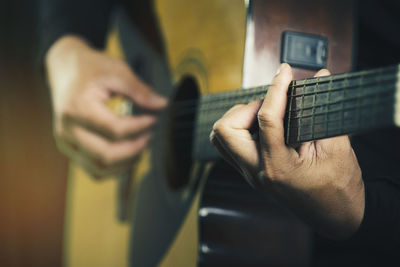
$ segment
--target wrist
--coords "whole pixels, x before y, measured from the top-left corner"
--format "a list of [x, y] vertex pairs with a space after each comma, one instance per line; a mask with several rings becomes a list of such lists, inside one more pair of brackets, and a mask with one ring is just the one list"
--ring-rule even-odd
[[58, 115], [67, 98], [71, 87], [71, 82], [75, 81], [79, 71], [79, 61], [82, 57], [82, 53], [89, 52], [91, 49], [89, 45], [80, 37], [72, 35], [65, 35], [54, 42], [45, 55], [45, 69], [48, 83], [52, 98], [54, 112]]
[[[356, 233], [361, 224], [364, 216], [365, 202], [365, 195], [364, 184], [361, 177], [350, 182], [350, 184], [344, 188], [336, 188], [336, 192], [332, 198], [335, 199], [332, 204], [328, 204], [324, 214], [328, 216], [320, 221], [321, 222], [318, 228], [318, 232], [325, 237], [336, 240], [344, 240], [349, 238]], [[328, 198], [331, 195], [327, 194]]]
[[82, 38], [78, 36], [74, 35], [69, 35], [69, 34], [61, 37], [54, 42], [48, 50], [45, 55], [45, 64], [47, 69], [51, 65], [56, 61], [61, 60], [63, 61], [66, 57], [70, 57], [73, 54], [83, 50], [90, 50], [92, 49], [86, 41]]

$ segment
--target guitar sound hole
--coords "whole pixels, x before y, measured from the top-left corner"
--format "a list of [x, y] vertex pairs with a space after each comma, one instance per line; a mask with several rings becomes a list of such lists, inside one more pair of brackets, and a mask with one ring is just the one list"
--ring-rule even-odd
[[167, 154], [165, 158], [168, 184], [173, 189], [179, 189], [187, 185], [190, 178], [192, 163], [192, 148], [196, 115], [198, 95], [199, 96], [197, 84], [193, 78], [189, 77], [185, 77], [180, 83], [175, 92], [175, 94], [171, 101], [168, 118], [170, 120], [168, 132]]

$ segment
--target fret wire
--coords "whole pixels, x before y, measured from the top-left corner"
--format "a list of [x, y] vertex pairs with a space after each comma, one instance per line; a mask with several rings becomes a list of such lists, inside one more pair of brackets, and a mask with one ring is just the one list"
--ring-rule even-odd
[[[373, 106], [374, 114], [374, 124], [376, 124], [378, 119], [378, 114], [377, 114], [379, 109], [379, 105], [378, 107], [379, 101], [378, 103], [380, 94], [379, 90], [377, 91], [377, 95], [374, 99], [374, 108]], [[380, 77], [381, 79], [381, 75], [379, 75], [376, 77], [378, 81], [378, 84], [382, 83], [381, 82]], [[379, 69], [379, 74], [381, 74], [382, 70], [383, 69]]]
[[[261, 95], [265, 94], [268, 89], [268, 85], [264, 86], [257, 87], [257, 90], [253, 90], [249, 89], [243, 90], [230, 91], [228, 92], [231, 94], [227, 94], [225, 95], [229, 95], [230, 99], [236, 100], [235, 101], [235, 103], [241, 103], [241, 98], [244, 94], [249, 95], [254, 94], [256, 93]], [[217, 96], [215, 95], [204, 95], [207, 96], [200, 100], [203, 103], [211, 104], [212, 108], [219, 107], [221, 101], [226, 101], [226, 97], [222, 97], [218, 94], [218, 98], [208, 96]], [[357, 88], [358, 90], [358, 85], [354, 85], [346, 87], [337, 88], [333, 89], [332, 86], [329, 89], [330, 92], [332, 92], [344, 90], [348, 90], [353, 88]], [[396, 79], [393, 75], [393, 77], [383, 80], [386, 83], [390, 83], [392, 82]], [[300, 93], [302, 94], [297, 94], [292, 96], [297, 97], [310, 95], [313, 93]], [[369, 85], [374, 85], [378, 83], [376, 81], [364, 84], [364, 86]], [[322, 94], [328, 92], [328, 90], [322, 90], [317, 93]], [[249, 92], [242, 92], [241, 91], [249, 91], [250, 90], [251, 90], [250, 94]], [[239, 91], [241, 92], [242, 93], [238, 96]], [[305, 82], [302, 86], [304, 87], [306, 83]], [[290, 88], [296, 88], [292, 86], [291, 86]], [[329, 84], [332, 84], [330, 81]]]
[[[302, 142], [309, 141], [315, 139], [315, 140], [318, 139], [327, 138], [332, 136], [336, 136], [346, 134], [353, 132], [356, 132], [361, 130], [363, 129], [358, 129], [354, 127], [351, 129], [344, 129], [340, 130], [340, 127], [333, 127], [335, 128], [331, 128], [327, 133], [325, 129], [321, 130], [315, 132], [315, 136], [317, 136], [317, 138], [311, 138], [309, 134], [305, 134], [301, 136], [300, 137], [298, 142]], [[383, 123], [379, 123], [372, 126], [369, 126], [374, 128], [377, 127], [381, 127], [388, 124]], [[329, 121], [332, 122], [334, 121]]]
[[[354, 97], [350, 97], [343, 99], [338, 100], [330, 102], [329, 104], [331, 105], [334, 104], [338, 104], [344, 102], [353, 100], [357, 100], [357, 98], [355, 95]], [[378, 93], [378, 92], [372, 92], [372, 93], [361, 96], [360, 99], [364, 99], [376, 96]], [[391, 87], [381, 92], [379, 92], [379, 94], [386, 93], [384, 92], [389, 92], [393, 91], [394, 88], [392, 84]], [[327, 103], [319, 104], [320, 105], [315, 105], [316, 108], [326, 106], [328, 102]], [[306, 110], [314, 108], [312, 107], [314, 106], [310, 106], [309, 107], [305, 107], [302, 109]], [[299, 109], [295, 110], [293, 110], [294, 112], [299, 111], [301, 110]]]
[[[328, 102], [327, 107], [327, 111], [325, 115], [325, 132], [327, 135], [328, 131], [329, 124], [328, 121], [328, 116], [330, 104], [329, 105], [330, 101], [330, 99], [331, 93], [329, 89], [328, 91], [328, 95], [327, 99], [328, 97], [327, 104]], [[331, 77], [328, 88], [331, 89], [332, 87], [332, 82], [333, 84], [332, 78], [333, 77]]]
[[363, 79], [364, 75], [360, 75], [359, 86], [357, 89], [357, 99], [356, 106], [358, 107], [356, 111], [356, 129], [359, 129], [361, 127], [360, 122], [361, 112], [360, 108], [359, 108], [361, 104], [360, 103], [361, 99], [360, 101], [361, 88], [363, 83]]
[[[330, 119], [329, 118], [328, 123], [336, 123], [341, 121], [341, 119]], [[325, 124], [325, 121], [321, 122], [314, 123], [315, 126], [321, 126]], [[307, 127], [312, 125], [311, 123], [309, 124], [304, 124], [303, 123], [302, 128]], [[292, 125], [292, 130], [294, 130], [298, 127]], [[362, 127], [353, 127], [354, 129], [358, 129]], [[390, 111], [390, 108], [388, 108], [384, 111]], [[373, 124], [377, 125], [379, 121], [376, 123]], [[344, 132], [344, 129], [342, 129], [341, 132]], [[337, 129], [341, 129], [339, 128], [341, 127], [337, 128]], [[352, 121], [354, 121], [353, 119]]]
[[[372, 105], [363, 104], [365, 105], [361, 105], [353, 107], [346, 108], [343, 110], [347, 111], [356, 110], [362, 108], [370, 108], [371, 106]], [[380, 101], [379, 106], [387, 107], [383, 110], [391, 110], [391, 106], [387, 104], [391, 104], [392, 99], [387, 99], [389, 100], [384, 102]], [[327, 122], [336, 122], [342, 120], [340, 119], [331, 119], [327, 118], [329, 119], [324, 119], [324, 121], [318, 123], [314, 122], [315, 125], [321, 125]], [[207, 128], [206, 125], [212, 126], [213, 122], [212, 120], [197, 124], [203, 126], [200, 128], [204, 129]], [[311, 115], [304, 115], [306, 116], [293, 118], [299, 120], [303, 118], [311, 117]], [[292, 122], [291, 125], [290, 129], [293, 129], [298, 128]], [[330, 110], [328, 115], [335, 112], [337, 112], [340, 110]], [[311, 124], [302, 124], [302, 129], [306, 126], [311, 126]], [[193, 124], [192, 120], [191, 122], [188, 122], [188, 124]], [[323, 113], [318, 113], [321, 114]]]
[[[315, 135], [320, 135], [321, 137], [318, 138], [326, 138], [332, 136], [336, 136], [345, 134], [359, 130], [361, 129], [354, 129], [356, 128], [350, 130], [344, 129], [340, 130], [340, 127], [335, 127], [337, 128], [331, 128], [330, 132], [326, 133], [326, 131], [324, 130], [318, 131], [317, 130]], [[299, 137], [301, 142], [312, 140], [314, 140], [310, 137], [306, 138], [304, 137], [310, 136], [309, 134], [305, 134]], [[371, 127], [380, 127], [386, 125], [383, 123], [379, 123], [381, 124], [376, 124], [373, 126]], [[319, 134], [323, 133], [323, 135], [321, 135]], [[330, 121], [333, 122], [335, 121]], [[306, 139], [308, 140], [305, 140]]]
[[[342, 102], [342, 118], [344, 122], [344, 101], [349, 101], [349, 99], [357, 99], [357, 103], [356, 107], [361, 107], [360, 103], [363, 98], [367, 98], [377, 94], [375, 93], [362, 96], [362, 92], [360, 86], [349, 86], [349, 80], [344, 74], [340, 77], [329, 76], [329, 88], [327, 91], [328, 98], [327, 111], [325, 114], [325, 121], [326, 123], [325, 132], [329, 132], [328, 130], [329, 125], [327, 124], [328, 120], [327, 117], [328, 113], [335, 112], [335, 110], [331, 110], [332, 103], [337, 102]], [[316, 79], [304, 79], [301, 85], [303, 91], [297, 96], [301, 96], [300, 119], [300, 127], [304, 128], [303, 119], [308, 115], [304, 115], [304, 110], [309, 108], [305, 108], [305, 96], [308, 95], [306, 90], [308, 85], [315, 84], [319, 84], [313, 91], [312, 120], [314, 126], [315, 124], [315, 117], [317, 114], [315, 111], [317, 106], [315, 105], [316, 101], [316, 88], [319, 88], [320, 84], [320, 80]], [[241, 103], [244, 97], [246, 102], [255, 97], [247, 93], [249, 92], [257, 93], [261, 99], [261, 97], [269, 86], [265, 85], [246, 90], [247, 92], [240, 92], [239, 96], [236, 92], [229, 91], [217, 98], [217, 102], [222, 102], [218, 100], [225, 97], [224, 105], [229, 105], [229, 102], [236, 102]], [[351, 75], [352, 77], [359, 80], [358, 84], [364, 86], [364, 75], [373, 75], [380, 74], [378, 84], [382, 85], [382, 79], [385, 83], [394, 80], [392, 77], [388, 78], [381, 75], [388, 69], [379, 69], [379, 71], [371, 72], [362, 72]], [[345, 80], [347, 86], [339, 89], [343, 92], [342, 99], [338, 101], [330, 102], [332, 97], [332, 92], [338, 90], [337, 88], [333, 89], [332, 81], [341, 79]], [[353, 87], [357, 88], [357, 97], [353, 97], [346, 99], [344, 89], [354, 88]], [[294, 89], [301, 86], [294, 83], [290, 87], [292, 88], [290, 92], [290, 101], [291, 103], [296, 92]], [[208, 108], [215, 107], [214, 103], [211, 101], [206, 101]], [[377, 108], [377, 103], [379, 103], [380, 95], [378, 95], [375, 104], [375, 108]], [[356, 118], [361, 118], [360, 110], [358, 108]], [[301, 139], [301, 128], [298, 132], [297, 139]], [[383, 91], [389, 91], [393, 89], [391, 85], [389, 90], [385, 87]], [[289, 112], [294, 112], [291, 104], [290, 107]], [[365, 84], [376, 84], [376, 82], [368, 82]], [[288, 117], [292, 120], [297, 117], [290, 116]], [[292, 127], [288, 127], [288, 132], [289, 134]], [[322, 90], [317, 93], [322, 93], [327, 90]], [[288, 134], [287, 139], [288, 141], [290, 139], [290, 135]], [[313, 127], [312, 131], [315, 135], [315, 130]], [[373, 118], [377, 121], [377, 115]], [[230, 97], [228, 102], [226, 96]], [[211, 96], [209, 99], [215, 101]], [[208, 109], [208, 113], [212, 114]], [[322, 82], [326, 84], [326, 81]], [[262, 92], [259, 92], [261, 88]], [[289, 122], [292, 124], [292, 121]]]
[[[346, 90], [359, 87], [357, 86], [359, 85], [350, 85], [352, 86], [344, 87], [340, 87], [333, 89], [332, 86], [329, 90], [330, 92], [334, 92], [339, 91]], [[385, 83], [390, 83], [396, 80], [396, 76], [395, 78], [394, 76], [389, 79], [383, 81], [387, 82]], [[309, 96], [307, 95], [311, 95], [314, 93], [304, 93], [300, 94], [294, 95], [296, 97], [303, 96], [301, 95]], [[367, 85], [372, 85], [379, 84], [376, 81], [375, 82], [371, 82], [366, 84]], [[328, 92], [328, 90], [322, 90], [317, 93], [321, 93], [320, 94]]]
[[[393, 74], [397, 73], [397, 66], [392, 66], [390, 67], [386, 67], [377, 69], [361, 71], [357, 72], [349, 73], [335, 74], [330, 76], [320, 77], [319, 83], [324, 82], [328, 82], [332, 81], [336, 82], [340, 80], [344, 80], [345, 78], [350, 79], [356, 79], [362, 75], [365, 77], [368, 76], [374, 76], [378, 74], [382, 74], [384, 70], [386, 72], [383, 74]], [[309, 78], [310, 79], [298, 80], [298, 83], [294, 86], [302, 87], [304, 84], [309, 85], [315, 84], [315, 83], [311, 77], [311, 79]]]
[[[328, 82], [331, 83], [334, 81], [343, 80], [345, 76], [348, 80], [350, 78], [352, 79], [356, 79], [363, 76], [373, 76], [378, 74], [382, 75], [383, 73], [389, 75], [395, 74], [397, 69], [394, 67], [390, 67], [386, 68], [381, 68], [378, 70], [371, 70], [358, 72], [347, 74], [338, 74], [320, 78], [324, 81], [319, 80], [319, 84]], [[237, 94], [237, 91], [243, 91], [241, 90], [235, 90], [233, 91], [228, 91], [223, 93], [208, 95], [210, 99], [203, 99], [206, 101], [217, 101], [230, 93], [232, 95]], [[295, 83], [291, 86], [294, 88], [307, 86], [315, 84], [314, 79], [305, 79], [303, 80], [299, 80]], [[256, 87], [243, 90], [251, 93], [259, 93], [260, 89], [265, 91], [264, 86], [260, 86]], [[267, 89], [270, 86], [266, 86]], [[339, 88], [340, 90], [344, 88]], [[327, 79], [326, 81], [323, 79]], [[261, 92], [264, 93], [266, 92]]]
[[312, 107], [313, 105], [312, 111], [312, 115], [311, 119], [312, 127], [311, 125], [312, 130], [311, 131], [312, 138], [314, 138], [314, 128], [315, 112], [316, 95], [316, 94], [318, 90], [318, 79], [317, 77], [317, 82], [314, 88], [313, 100]]
[[[314, 124], [319, 125], [321, 125], [326, 122], [338, 121], [342, 119], [343, 118], [335, 119], [329, 119], [329, 114], [335, 113], [339, 111], [337, 110], [330, 110], [328, 114], [328, 118], [320, 121], [321, 122], [314, 122]], [[384, 111], [392, 109], [390, 108], [392, 107], [388, 104], [392, 103], [392, 100], [390, 100], [383, 102], [382, 100], [378, 105], [383, 107], [381, 109]], [[371, 110], [371, 105], [364, 105], [366, 104], [358, 106], [347, 108], [343, 109], [346, 111], [351, 111], [360, 108]], [[301, 118], [299, 117], [294, 119], [296, 120], [292, 122], [291, 127], [293, 129], [297, 127], [295, 123], [294, 124], [295, 121], [299, 122]], [[302, 127], [309, 126], [311, 126], [312, 123], [307, 124], [302, 123]], [[357, 120], [355, 117], [351, 117], [355, 119], [351, 119], [354, 121]], [[307, 118], [308, 117], [302, 117], [303, 120]], [[363, 117], [359, 116], [361, 117], [358, 119], [359, 120]], [[309, 117], [312, 115], [308, 116]]]
[[[363, 105], [361, 105], [353, 107], [341, 108], [330, 110], [327, 109], [327, 111], [316, 113], [315, 115], [328, 115], [335, 112], [340, 112], [342, 110], [346, 111], [350, 111], [354, 109], [359, 107], [364, 108], [371, 108], [371, 105], [365, 104]], [[309, 114], [307, 115], [292, 117], [292, 119], [298, 119], [302, 118], [304, 119], [312, 117], [312, 114]], [[327, 107], [328, 109], [328, 104]]]
[[[342, 127], [343, 129], [344, 119], [344, 104], [346, 100], [345, 99], [345, 90], [342, 90], [342, 97], [343, 101], [341, 103], [341, 116], [340, 129], [341, 127], [340, 131], [342, 132], [343, 131]], [[344, 82], [345, 86], [344, 86], [345, 88], [347, 84], [348, 86], [348, 79], [346, 78], [345, 77]]]
[[[314, 116], [318, 115], [322, 115], [325, 114], [325, 120], [326, 124], [332, 121], [328, 119], [328, 115], [335, 112], [339, 112], [342, 110], [340, 109], [333, 109], [332, 111], [329, 105], [327, 105], [327, 111], [324, 112], [314, 113]], [[212, 128], [212, 124], [218, 119], [219, 114], [214, 114], [214, 115], [218, 115], [213, 118], [210, 116], [203, 116], [203, 118], [206, 117], [207, 119], [205, 122], [203, 119], [203, 121], [199, 123], [200, 127], [208, 124], [210, 129]], [[354, 107], [343, 108], [343, 111], [359, 110], [362, 108], [367, 108], [369, 111], [371, 106], [370, 104], [359, 104]], [[300, 116], [292, 117], [291, 116], [291, 120], [296, 119], [299, 121], [312, 116], [313, 115], [307, 115], [301, 114]], [[380, 105], [385, 106], [386, 101], [381, 101]], [[301, 127], [304, 127], [309, 125], [304, 125], [302, 121], [301, 123]], [[289, 132], [293, 129], [297, 127], [291, 127], [289, 128]], [[328, 125], [325, 126], [326, 131], [328, 131]], [[372, 94], [369, 98], [375, 98]], [[390, 103], [391, 99], [388, 99], [389, 103]], [[328, 100], [330, 97], [330, 95], [328, 95]], [[386, 105], [389, 106], [391, 105]]]
[[[345, 101], [349, 101], [353, 100], [370, 98], [371, 96], [375, 96], [378, 92], [374, 91], [370, 93], [366, 93], [365, 95], [361, 96], [361, 94], [358, 96], [348, 97], [344, 99], [340, 99], [335, 101], [330, 102], [329, 105], [337, 104], [342, 102]], [[232, 103], [228, 103], [225, 105], [221, 105], [210, 107], [207, 104], [206, 108], [202, 109], [199, 111], [206, 110], [208, 111], [211, 110], [226, 109], [233, 105]], [[394, 88], [392, 84], [390, 84], [390, 87], [387, 87], [383, 89], [380, 93], [391, 92]], [[322, 107], [327, 105], [327, 103], [321, 103], [323, 104], [315, 105], [315, 109], [316, 108]], [[313, 109], [313, 105], [309, 107], [303, 107], [303, 110]], [[301, 106], [299, 109], [293, 110], [291, 111], [293, 112], [297, 112], [301, 110]], [[369, 89], [368, 88], [364, 86], [365, 89]], [[329, 92], [326, 89], [325, 92]], [[316, 93], [320, 94], [320, 91]], [[243, 101], [239, 102], [243, 104]], [[287, 114], [287, 111], [284, 112]], [[359, 88], [358, 91], [360, 90]]]
[[[287, 124], [286, 139], [286, 143], [289, 144], [290, 130], [291, 116], [293, 100], [293, 96], [295, 89], [289, 87], [290, 93], [289, 105], [288, 110], [289, 108], [287, 115], [288, 113], [287, 120]], [[291, 84], [295, 83], [296, 82], [292, 82]]]
[[[324, 136], [328, 135], [328, 133], [333, 131], [340, 130], [337, 134], [346, 134], [344, 133], [351, 131], [344, 128], [343, 127], [341, 131], [339, 126], [338, 128], [331, 128], [329, 132], [326, 132], [326, 129], [323, 128], [323, 130], [314, 131], [314, 135], [318, 135], [322, 133], [324, 133], [323, 137]], [[203, 136], [208, 137], [209, 134], [211, 130], [211, 124], [210, 126], [209, 124], [210, 128], [204, 127], [201, 128], [198, 133], [199, 136]], [[340, 122], [341, 119], [332, 119], [328, 120], [328, 123], [336, 123]], [[181, 125], [183, 126], [178, 128], [182, 130], [189, 129], [192, 127]], [[355, 131], [361, 130], [361, 128], [353, 127], [350, 126], [352, 132]], [[319, 122], [321, 123], [316, 123], [313, 125], [317, 126], [321, 126], [325, 124], [325, 122]], [[372, 124], [376, 126], [379, 125], [385, 125], [379, 121], [377, 121], [379, 122]], [[299, 138], [306, 135], [311, 135], [308, 133], [305, 134], [303, 131], [303, 135], [302, 133]], [[311, 124], [305, 124], [301, 126], [304, 128], [307, 126], [311, 126]], [[291, 129], [294, 130], [298, 127], [296, 127], [292, 125]], [[384, 111], [391, 111], [389, 107]]]
[[[299, 120], [298, 134], [296, 139], [298, 140], [296, 141], [299, 141], [302, 125], [302, 119], [301, 117]], [[302, 118], [303, 113], [304, 101], [304, 95], [302, 95], [301, 102], [301, 107], [300, 114]], [[305, 89], [305, 84], [302, 89], [303, 93]]]
[[[322, 105], [319, 106], [326, 106], [327, 110], [326, 111], [318, 112], [313, 112], [314, 116], [323, 115], [329, 115], [330, 113], [339, 112], [342, 110], [346, 111], [350, 111], [354, 109], [365, 108], [371, 108], [371, 104], [362, 104], [359, 100], [355, 106], [345, 108], [339, 107], [341, 108], [332, 109], [330, 108], [330, 104], [342, 102], [340, 101], [334, 101], [328, 104]], [[304, 118], [308, 118], [313, 116], [313, 114], [309, 114], [305, 115], [304, 114], [300, 114], [296, 116], [290, 116], [291, 120], [296, 119]], [[213, 122], [213, 117], [217, 117], [220, 115], [216, 113], [212, 113], [210, 114], [215, 116], [201, 116], [203, 117], [207, 117], [208, 121], [205, 122], [209, 123]], [[364, 96], [365, 100], [368, 96], [369, 99], [376, 99], [376, 92], [375, 94], [371, 94], [367, 96]], [[357, 100], [356, 96], [355, 97], [350, 99], [354, 100]], [[330, 98], [330, 94], [328, 94], [328, 103]], [[202, 112], [205, 112], [210, 113], [206, 110]], [[382, 102], [378, 104], [381, 104], [386, 102]], [[319, 105], [315, 105], [316, 108]], [[382, 92], [378, 93], [381, 94]], [[305, 110], [307, 109], [302, 109]]]

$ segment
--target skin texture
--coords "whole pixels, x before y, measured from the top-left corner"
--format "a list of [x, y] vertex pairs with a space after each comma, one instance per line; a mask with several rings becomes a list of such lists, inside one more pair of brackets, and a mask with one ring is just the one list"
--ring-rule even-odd
[[[297, 214], [321, 234], [332, 239], [344, 239], [350, 237], [358, 228], [363, 218], [365, 201], [364, 188], [361, 171], [347, 135], [304, 143], [295, 148], [286, 146], [284, 140], [284, 126], [283, 122], [287, 98], [288, 85], [292, 79], [292, 72], [290, 66], [284, 62], [280, 67], [264, 99], [255, 101], [245, 105], [236, 105], [225, 114], [221, 119], [216, 122], [210, 135], [210, 139], [221, 153], [223, 157], [243, 174], [247, 181], [255, 187], [268, 192], [285, 203]], [[252, 139], [251, 130], [256, 122], [259, 127], [259, 140]], [[315, 76], [322, 76], [331, 74], [326, 70], [320, 70]]]
[[[167, 103], [166, 99], [156, 94], [136, 76], [124, 61], [107, 56], [104, 52], [98, 51], [92, 48], [84, 41], [78, 37], [72, 36], [64, 36], [54, 43], [47, 53], [45, 64], [49, 85], [51, 89], [54, 115], [54, 134], [59, 149], [72, 160], [76, 161], [95, 177], [99, 177], [128, 170], [139, 154], [147, 145], [151, 137], [151, 128], [156, 121], [155, 113], [163, 109]], [[121, 95], [148, 112], [137, 116], [119, 116], [115, 114], [105, 105], [112, 95]]]

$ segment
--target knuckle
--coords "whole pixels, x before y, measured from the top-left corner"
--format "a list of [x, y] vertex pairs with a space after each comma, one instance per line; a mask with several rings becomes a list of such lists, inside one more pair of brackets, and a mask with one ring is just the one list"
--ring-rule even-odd
[[215, 136], [215, 132], [213, 129], [210, 133], [209, 138], [210, 142], [215, 145], [217, 143], [216, 134]]
[[265, 169], [265, 175], [270, 181], [275, 182], [279, 181], [279, 177], [276, 169], [270, 167]]
[[275, 76], [270, 85], [270, 88], [280, 88], [278, 87], [282, 86], [282, 76], [278, 74], [278, 75]]
[[245, 104], [237, 104], [235, 105], [228, 110], [225, 114], [225, 115], [229, 115], [236, 111], [237, 110], [242, 108], [246, 106]]
[[219, 136], [223, 136], [223, 134], [226, 128], [226, 125], [223, 119], [219, 119], [221, 120], [216, 121], [213, 126], [213, 130], [214, 136], [215, 138], [215, 135]]
[[109, 122], [107, 122], [108, 125], [106, 126], [109, 130], [112, 138], [115, 139], [120, 139], [124, 137], [125, 132], [124, 128], [121, 124]]
[[263, 109], [265, 110], [260, 110], [257, 114], [257, 118], [260, 125], [262, 126], [266, 126], [268, 127], [273, 125], [273, 120], [274, 116], [273, 112], [269, 109]]
[[248, 105], [244, 104], [237, 104], [235, 105], [234, 105], [233, 109], [239, 109], [244, 107]]

